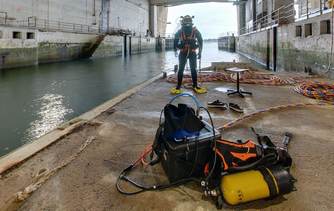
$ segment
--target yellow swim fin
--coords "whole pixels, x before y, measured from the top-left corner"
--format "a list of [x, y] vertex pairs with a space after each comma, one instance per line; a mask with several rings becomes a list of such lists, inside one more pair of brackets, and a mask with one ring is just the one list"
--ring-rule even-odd
[[178, 89], [174, 87], [170, 89], [170, 93], [174, 95], [181, 94], [182, 92], [182, 90], [180, 89]]
[[207, 93], [207, 89], [203, 87], [194, 87], [193, 90], [198, 94], [202, 94]]

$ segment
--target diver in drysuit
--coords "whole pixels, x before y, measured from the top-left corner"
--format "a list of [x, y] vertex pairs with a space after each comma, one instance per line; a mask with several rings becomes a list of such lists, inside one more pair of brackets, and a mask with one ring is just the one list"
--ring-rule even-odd
[[[171, 91], [172, 94], [178, 94], [182, 93], [181, 88], [183, 76], [184, 69], [188, 59], [189, 59], [190, 66], [193, 85], [193, 90], [199, 94], [205, 93], [208, 91], [204, 88], [198, 86], [197, 79], [197, 73], [196, 69], [197, 65], [197, 58], [201, 60], [201, 56], [203, 45], [203, 40], [201, 34], [193, 25], [193, 21], [191, 16], [187, 15], [187, 16], [182, 17], [181, 23], [182, 27], [175, 35], [174, 42], [174, 51], [180, 50], [179, 57], [179, 62], [178, 79], [177, 86], [172, 88]], [[198, 55], [197, 52], [197, 48], [198, 50]]]

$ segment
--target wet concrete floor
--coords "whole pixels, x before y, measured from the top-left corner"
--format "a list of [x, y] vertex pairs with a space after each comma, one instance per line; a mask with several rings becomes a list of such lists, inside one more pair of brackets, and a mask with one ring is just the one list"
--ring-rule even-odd
[[[3, 175], [0, 181], [0, 210], [6, 206], [11, 196], [36, 180], [36, 175], [44, 170], [53, 169], [77, 151], [80, 146], [90, 137], [96, 138], [75, 160], [55, 174], [23, 203], [20, 210], [214, 210], [215, 206], [211, 201], [202, 199], [202, 193], [197, 183], [191, 183], [162, 191], [148, 192], [133, 196], [125, 196], [118, 193], [115, 187], [115, 182], [120, 171], [134, 161], [148, 144], [152, 143], [158, 124], [160, 111], [171, 98], [168, 90], [174, 85], [167, 83], [162, 79], [153, 83], [121, 103], [108, 112], [103, 113], [94, 120], [97, 124], [84, 126], [36, 155], [18, 167]], [[330, 106], [292, 109], [261, 115], [245, 121], [223, 133], [223, 137], [233, 140], [240, 139], [245, 140], [249, 138], [256, 139], [248, 127], [252, 126], [274, 138], [281, 139], [283, 132], [291, 132], [294, 136], [289, 149], [293, 159], [293, 165], [290, 172], [299, 180], [296, 184], [297, 191], [271, 200], [262, 200], [235, 207], [225, 207], [225, 209], [306, 210], [334, 210], [334, 184], [334, 156], [333, 152], [334, 146], [333, 126], [334, 108]], [[236, 103], [245, 108], [246, 113], [273, 106], [295, 103], [315, 101], [294, 92], [291, 86], [278, 87], [274, 86], [250, 85], [241, 85], [245, 90], [252, 91], [255, 96], [242, 99], [238, 97], [227, 97], [225, 93], [215, 90], [219, 87], [234, 88], [234, 84], [217, 82], [203, 84], [208, 87], [209, 93], [197, 97], [204, 103], [217, 99]], [[164, 183], [166, 179], [160, 165], [143, 169], [137, 169], [132, 176], [147, 184]], [[223, 111], [219, 110], [211, 110], [216, 127], [241, 116], [228, 110]], [[189, 99], [181, 99], [182, 102], [190, 102]]]

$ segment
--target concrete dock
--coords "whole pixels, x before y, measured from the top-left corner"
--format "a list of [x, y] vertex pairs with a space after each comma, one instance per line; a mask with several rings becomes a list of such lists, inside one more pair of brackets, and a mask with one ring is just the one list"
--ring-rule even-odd
[[[163, 79], [158, 79], [116, 105], [112, 107], [105, 106], [97, 117], [72, 130], [59, 140], [22, 163], [2, 174], [0, 178], [0, 210], [154, 210], [215, 210], [215, 205], [209, 200], [203, 200], [200, 187], [195, 182], [162, 191], [148, 192], [133, 196], [125, 196], [118, 193], [115, 187], [115, 182], [121, 170], [133, 162], [148, 144], [152, 143], [158, 124], [160, 111], [171, 98], [169, 90], [173, 85], [168, 83]], [[225, 209], [298, 210], [334, 210], [334, 204], [334, 178], [333, 152], [334, 146], [333, 127], [334, 107], [327, 105], [283, 110], [257, 116], [241, 123], [223, 133], [224, 138], [235, 140], [255, 139], [249, 128], [253, 127], [275, 139], [280, 139], [284, 132], [291, 132], [294, 136], [289, 148], [293, 161], [291, 172], [298, 181], [296, 185], [297, 191], [271, 200], [262, 200], [234, 207], [225, 206]], [[209, 93], [197, 96], [204, 105], [209, 101], [217, 99], [227, 102], [234, 102], [245, 108], [245, 114], [269, 107], [294, 103], [307, 103], [316, 101], [294, 92], [292, 86], [241, 85], [246, 89], [253, 92], [254, 96], [245, 98], [233, 97], [227, 97], [226, 93], [218, 91], [228, 88], [234, 88], [235, 84], [220, 82], [210, 82], [203, 85], [208, 87]], [[137, 170], [132, 176], [147, 184], [164, 183], [166, 179], [160, 165]], [[229, 110], [224, 111], [210, 109], [216, 128], [241, 116]], [[18, 200], [16, 193], [32, 193], [22, 196]], [[190, 102], [187, 98], [181, 101]]]

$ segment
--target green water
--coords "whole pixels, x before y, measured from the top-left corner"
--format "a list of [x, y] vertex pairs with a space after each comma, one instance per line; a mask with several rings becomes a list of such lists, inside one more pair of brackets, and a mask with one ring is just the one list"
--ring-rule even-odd
[[[0, 71], [0, 156], [5, 154], [28, 142], [33, 141], [64, 122], [81, 114], [93, 108], [144, 81], [149, 79], [167, 69], [172, 69], [177, 62], [173, 52], [159, 53], [152, 52], [144, 54], [136, 55], [126, 58], [119, 57], [99, 59], [91, 59], [41, 65], [35, 67], [21, 68]], [[240, 60], [239, 55], [217, 50], [217, 43], [206, 43], [203, 55], [202, 66], [207, 66], [213, 61], [227, 61]]]

